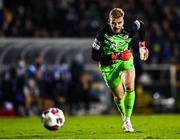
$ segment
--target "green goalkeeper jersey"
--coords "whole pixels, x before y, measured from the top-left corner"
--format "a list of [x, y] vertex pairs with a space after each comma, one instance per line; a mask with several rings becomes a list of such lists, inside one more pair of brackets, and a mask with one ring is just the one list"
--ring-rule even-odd
[[[128, 49], [129, 44], [132, 39], [133, 38], [129, 38], [129, 36], [128, 32], [123, 31], [123, 33], [121, 34], [110, 34], [106, 33], [104, 36], [104, 45], [103, 49], [101, 53], [103, 53], [100, 55], [111, 55], [113, 51], [115, 53], [120, 53], [120, 52]], [[112, 63], [116, 63], [120, 61], [118, 60], [112, 60]]]
[[[117, 63], [121, 63], [121, 60], [112, 60], [111, 56], [113, 52], [114, 53], [119, 53], [122, 51], [127, 50], [132, 39], [136, 32], [139, 32], [140, 38], [140, 40], [144, 40], [144, 36], [145, 32], [144, 30], [144, 26], [142, 22], [137, 20], [132, 20], [134, 21], [129, 21], [125, 22], [124, 27], [124, 28], [121, 33], [113, 33], [109, 26], [105, 26], [102, 30], [98, 32], [96, 37], [93, 43], [92, 48], [92, 57], [95, 61], [99, 61], [101, 70], [108, 71], [112, 69], [115, 65]], [[128, 61], [125, 62], [128, 63]]]
[[104, 27], [101, 31], [98, 32], [92, 46], [92, 56], [93, 60], [98, 61], [99, 61], [100, 70], [105, 81], [107, 86], [112, 89], [113, 89], [118, 86], [121, 80], [121, 74], [126, 70], [130, 69], [134, 69], [134, 65], [133, 56], [128, 60], [127, 61], [117, 60], [112, 60], [112, 53], [119, 53], [122, 51], [127, 50], [132, 39], [136, 32], [139, 32], [140, 41], [143, 41], [144, 39], [145, 32], [143, 23], [141, 21], [135, 20], [136, 21], [125, 22], [124, 27], [124, 28], [121, 33], [113, 33], [109, 26]]

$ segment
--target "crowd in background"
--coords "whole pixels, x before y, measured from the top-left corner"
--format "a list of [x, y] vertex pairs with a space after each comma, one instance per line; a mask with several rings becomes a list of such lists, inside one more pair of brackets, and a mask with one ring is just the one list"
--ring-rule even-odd
[[[92, 102], [96, 103], [100, 103], [100, 99], [99, 95], [103, 93], [103, 96], [105, 96], [106, 89], [100, 85], [102, 83], [102, 79], [98, 76], [89, 71], [85, 70], [81, 55], [77, 54], [73, 61], [71, 62], [69, 66], [63, 65], [53, 66], [49, 68], [44, 62], [43, 58], [39, 54], [36, 58], [34, 63], [30, 65], [27, 64], [24, 57], [20, 57], [15, 65], [11, 65], [8, 69], [1, 72], [0, 75], [0, 115], [24, 115], [22, 116], [40, 115], [42, 111], [46, 110], [50, 107], [57, 107], [62, 109], [63, 111], [72, 115], [77, 115], [83, 111], [83, 113], [93, 113], [90, 107]], [[95, 87], [92, 86], [96, 83]], [[100, 87], [96, 87], [99, 85]], [[104, 107], [108, 105], [106, 104]]]
[[[168, 64], [172, 63], [176, 64], [180, 64], [180, 48], [179, 44], [180, 40], [180, 1], [178, 0], [102, 0], [104, 1], [98, 0], [18, 0], [14, 1], [10, 0], [0, 0], [0, 37], [22, 37], [39, 38], [48, 37], [52, 38], [75, 37], [79, 38], [82, 37], [94, 38], [97, 31], [101, 29], [107, 23], [108, 13], [113, 7], [121, 7], [125, 12], [125, 17], [129, 19], [137, 19], [141, 20], [145, 23], [146, 31], [146, 42], [150, 52], [150, 58], [147, 63]], [[42, 58], [37, 58], [33, 65], [28, 65], [22, 57], [18, 64], [0, 75], [0, 107], [11, 108], [16, 108], [15, 112], [21, 115], [39, 114], [42, 109], [54, 105], [62, 107], [64, 103], [69, 103], [69, 112], [73, 114], [73, 107], [79, 108], [79, 99], [86, 104], [84, 104], [85, 110], [89, 110], [89, 101], [93, 98], [89, 96], [92, 91], [91, 84], [93, 77], [84, 71], [82, 65], [72, 63], [68, 69], [63, 67], [54, 67], [54, 69], [50, 71], [47, 70], [46, 66], [42, 64]], [[137, 37], [133, 42], [133, 46], [137, 46]], [[133, 47], [137, 49], [139, 47]]]
[[9, 37], [94, 37], [97, 31], [107, 23], [107, 16], [110, 9], [114, 7], [121, 7], [125, 12], [125, 16], [128, 18], [136, 18], [142, 20], [145, 24], [147, 33], [146, 37], [147, 43], [151, 53], [149, 63], [178, 63], [179, 57], [179, 48], [178, 43], [180, 40], [180, 23], [179, 25], [180, 17], [180, 1], [178, 0], [110, 0], [104, 0], [103, 2], [100, 0], [32, 0], [16, 0], [16, 2], [9, 0], [0, 0], [0, 25], [1, 27], [0, 36]]

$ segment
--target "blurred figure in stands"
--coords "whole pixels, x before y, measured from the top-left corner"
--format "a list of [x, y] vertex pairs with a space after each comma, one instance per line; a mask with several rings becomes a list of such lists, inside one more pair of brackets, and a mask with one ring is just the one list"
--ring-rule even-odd
[[55, 106], [63, 110], [66, 110], [67, 97], [68, 93], [68, 86], [70, 82], [71, 78], [69, 70], [70, 69], [66, 66], [61, 65], [56, 67], [55, 67], [53, 71], [53, 81], [50, 83], [52, 84], [51, 89], [50, 89], [53, 95], [53, 99], [55, 102]]
[[25, 114], [23, 115], [30, 116], [34, 114], [39, 114], [39, 113], [41, 109], [41, 103], [40, 94], [39, 87], [38, 87], [34, 77], [33, 75], [29, 75], [27, 79], [26, 84], [25, 84], [23, 89], [24, 97]]
[[[49, 99], [49, 95], [46, 91], [46, 87], [47, 73], [47, 69], [44, 63], [44, 61], [41, 55], [37, 55], [37, 56], [35, 59], [35, 63], [29, 66], [28, 69], [28, 76], [27, 83], [24, 89], [25, 102], [26, 108], [26, 113], [27, 115], [31, 115], [32, 108], [31, 108], [34, 103], [35, 102], [36, 102], [37, 108], [36, 112], [33, 112], [36, 114], [41, 111], [50, 107], [54, 106], [54, 105], [53, 101]], [[33, 97], [35, 96], [36, 98]]]
[[88, 95], [90, 87], [90, 82], [89, 82], [91, 78], [90, 75], [87, 74], [84, 67], [83, 55], [81, 53], [77, 53], [71, 63], [70, 68], [71, 75], [72, 79], [72, 81], [69, 88], [69, 100], [70, 110], [70, 114], [74, 115], [78, 115], [82, 110], [84, 112], [81, 107], [81, 105], [82, 103], [85, 110], [87, 114], [88, 113], [90, 106], [90, 99]]
[[24, 97], [23, 92], [26, 80], [26, 78], [27, 66], [26, 61], [24, 56], [19, 56], [17, 62], [16, 72], [17, 74], [17, 90], [18, 92], [16, 94], [16, 99], [15, 108], [18, 115], [24, 115]]

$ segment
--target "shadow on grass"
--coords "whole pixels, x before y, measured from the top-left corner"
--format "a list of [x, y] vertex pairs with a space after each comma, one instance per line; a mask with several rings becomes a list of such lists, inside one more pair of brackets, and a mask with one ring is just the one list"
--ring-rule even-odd
[[121, 132], [122, 134], [125, 133], [133, 134], [138, 133], [145, 133], [141, 131], [129, 132], [122, 132], [124, 131]]
[[136, 131], [133, 133], [145, 133], [141, 131], [140, 131]]
[[158, 137], [147, 136], [145, 137], [143, 138], [145, 139], [161, 139]]

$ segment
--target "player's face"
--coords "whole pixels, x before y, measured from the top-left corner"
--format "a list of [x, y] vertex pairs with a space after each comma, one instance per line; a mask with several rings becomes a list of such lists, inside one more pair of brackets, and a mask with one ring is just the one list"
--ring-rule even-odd
[[118, 17], [120, 18], [109, 18], [109, 24], [111, 28], [111, 30], [115, 33], [120, 33], [122, 30], [124, 24], [124, 20], [123, 17]]

